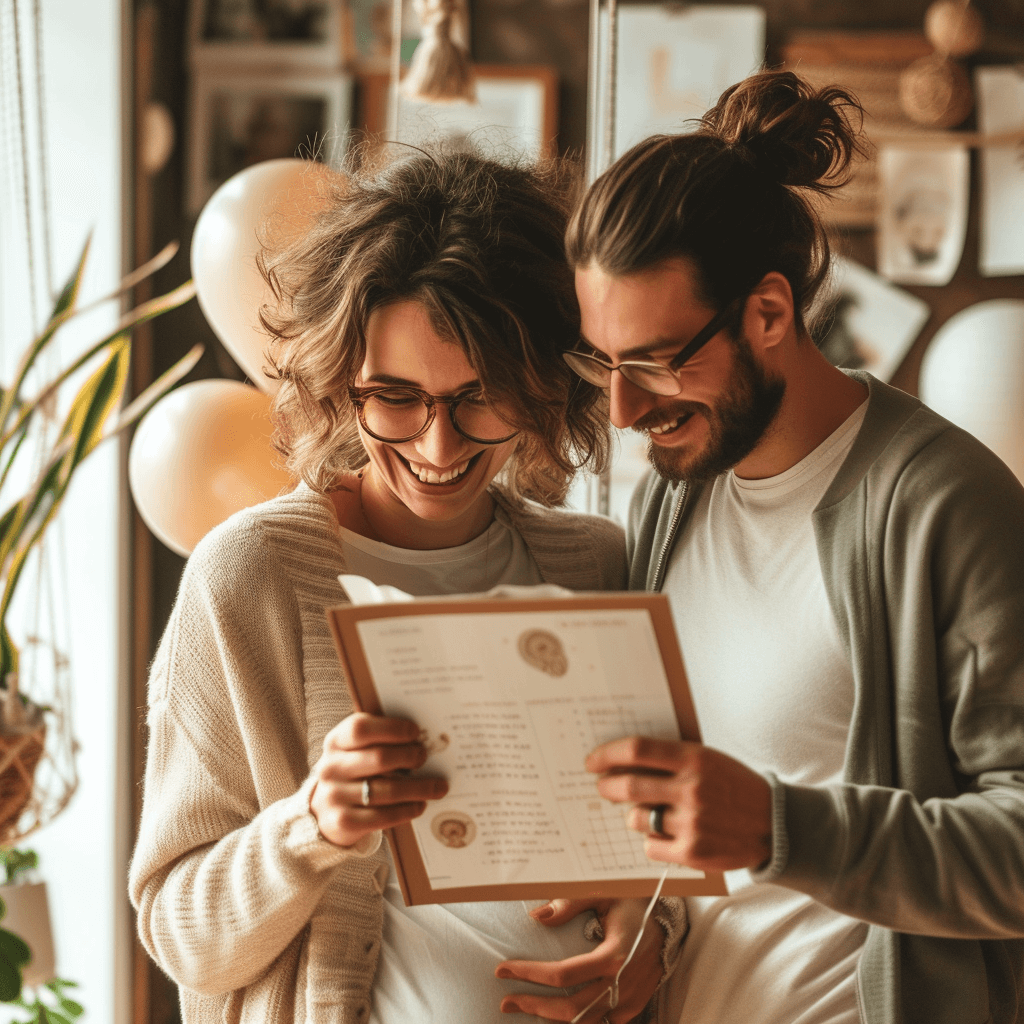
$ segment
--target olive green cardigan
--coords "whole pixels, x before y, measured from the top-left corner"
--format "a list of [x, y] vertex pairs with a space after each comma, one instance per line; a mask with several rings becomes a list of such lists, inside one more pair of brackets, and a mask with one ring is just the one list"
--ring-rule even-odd
[[[859, 437], [812, 517], [827, 594], [853, 667], [855, 702], [841, 785], [797, 786], [773, 780], [774, 838], [772, 862], [756, 877], [803, 892], [836, 911], [871, 923], [858, 970], [858, 996], [864, 1024], [1004, 1024], [1024, 1019], [1024, 568], [1024, 489], [988, 448], [916, 400], [863, 374], [853, 374], [870, 386], [869, 404]], [[698, 489], [649, 476], [635, 495], [628, 538], [632, 589], [661, 589], [667, 559]]]

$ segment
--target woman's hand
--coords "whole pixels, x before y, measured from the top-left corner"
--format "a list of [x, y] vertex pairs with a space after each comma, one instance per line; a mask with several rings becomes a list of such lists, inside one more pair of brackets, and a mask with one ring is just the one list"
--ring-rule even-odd
[[[497, 966], [496, 977], [512, 978], [560, 988], [584, 986], [573, 994], [545, 996], [518, 994], [504, 997], [500, 1008], [503, 1013], [523, 1013], [555, 1021], [570, 1021], [610, 986], [634, 943], [649, 899], [597, 899], [577, 900], [557, 899], [530, 912], [535, 919], [548, 926], [562, 925], [586, 910], [595, 910], [602, 925], [605, 938], [593, 951], [560, 961], [507, 961]], [[659, 985], [663, 971], [661, 955], [666, 933], [652, 918], [647, 924], [642, 941], [620, 980], [618, 1005], [610, 1010], [608, 997], [600, 998], [582, 1020], [580, 1024], [596, 1024], [605, 1020], [613, 1024], [626, 1024], [642, 1011]]]
[[402, 773], [422, 767], [428, 755], [420, 740], [420, 731], [416, 724], [408, 720], [371, 715], [359, 712], [344, 719], [325, 736], [323, 755], [317, 765], [318, 778], [311, 795], [310, 809], [324, 838], [338, 846], [350, 847], [372, 832], [408, 822], [424, 812], [427, 800], [437, 799], [447, 794], [448, 784], [443, 778], [410, 777]]

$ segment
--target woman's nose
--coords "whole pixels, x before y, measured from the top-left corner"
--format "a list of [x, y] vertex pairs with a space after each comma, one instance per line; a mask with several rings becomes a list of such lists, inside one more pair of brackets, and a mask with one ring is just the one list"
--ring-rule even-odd
[[448, 468], [466, 456], [466, 449], [471, 443], [456, 431], [452, 423], [447, 406], [439, 406], [433, 421], [425, 433], [414, 441], [415, 448], [422, 460], [437, 468]]

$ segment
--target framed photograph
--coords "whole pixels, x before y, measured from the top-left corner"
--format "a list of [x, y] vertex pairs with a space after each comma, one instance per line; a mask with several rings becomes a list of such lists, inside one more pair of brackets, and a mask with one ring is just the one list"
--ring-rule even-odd
[[[542, 66], [494, 65], [475, 65], [477, 102], [427, 103], [414, 101], [400, 95], [397, 141], [415, 145], [436, 142], [495, 158], [524, 155], [531, 160], [553, 155], [557, 147], [557, 76], [553, 69]], [[362, 128], [373, 134], [386, 134], [389, 87], [389, 77], [383, 74], [359, 75], [359, 83], [362, 94]]]
[[233, 72], [195, 74], [193, 79], [189, 147], [188, 213], [196, 216], [217, 187], [241, 169], [265, 160], [302, 156], [335, 165], [345, 153], [350, 129], [352, 78], [339, 72], [323, 74], [261, 75]]
[[880, 203], [877, 240], [879, 274], [893, 282], [926, 285], [945, 285], [951, 280], [962, 258], [968, 217], [970, 163], [967, 148], [957, 146], [935, 150], [883, 148], [878, 156]]
[[352, 48], [344, 6], [336, 0], [191, 0], [189, 33], [191, 62], [195, 68], [221, 69], [234, 65], [286, 68], [309, 65], [335, 69], [344, 66]]

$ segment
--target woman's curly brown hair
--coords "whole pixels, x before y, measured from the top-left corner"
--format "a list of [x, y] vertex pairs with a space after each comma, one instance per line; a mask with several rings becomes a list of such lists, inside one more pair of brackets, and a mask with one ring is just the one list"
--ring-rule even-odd
[[562, 503], [574, 472], [585, 464], [598, 471], [607, 459], [609, 439], [601, 392], [574, 376], [560, 356], [579, 337], [579, 315], [563, 239], [579, 178], [569, 164], [554, 161], [534, 166], [508, 166], [463, 153], [417, 152], [374, 173], [345, 173], [326, 180], [326, 201], [313, 228], [281, 251], [264, 250], [257, 263], [279, 302], [262, 308], [259, 319], [271, 336], [270, 373], [281, 381], [275, 402], [276, 444], [291, 471], [317, 490], [329, 490], [342, 472], [355, 470], [367, 462], [348, 391], [364, 361], [367, 321], [374, 310], [405, 299], [423, 303], [436, 332], [460, 345], [490, 399], [511, 410], [513, 424], [521, 431], [519, 443], [501, 478], [512, 494], [550, 505]]

